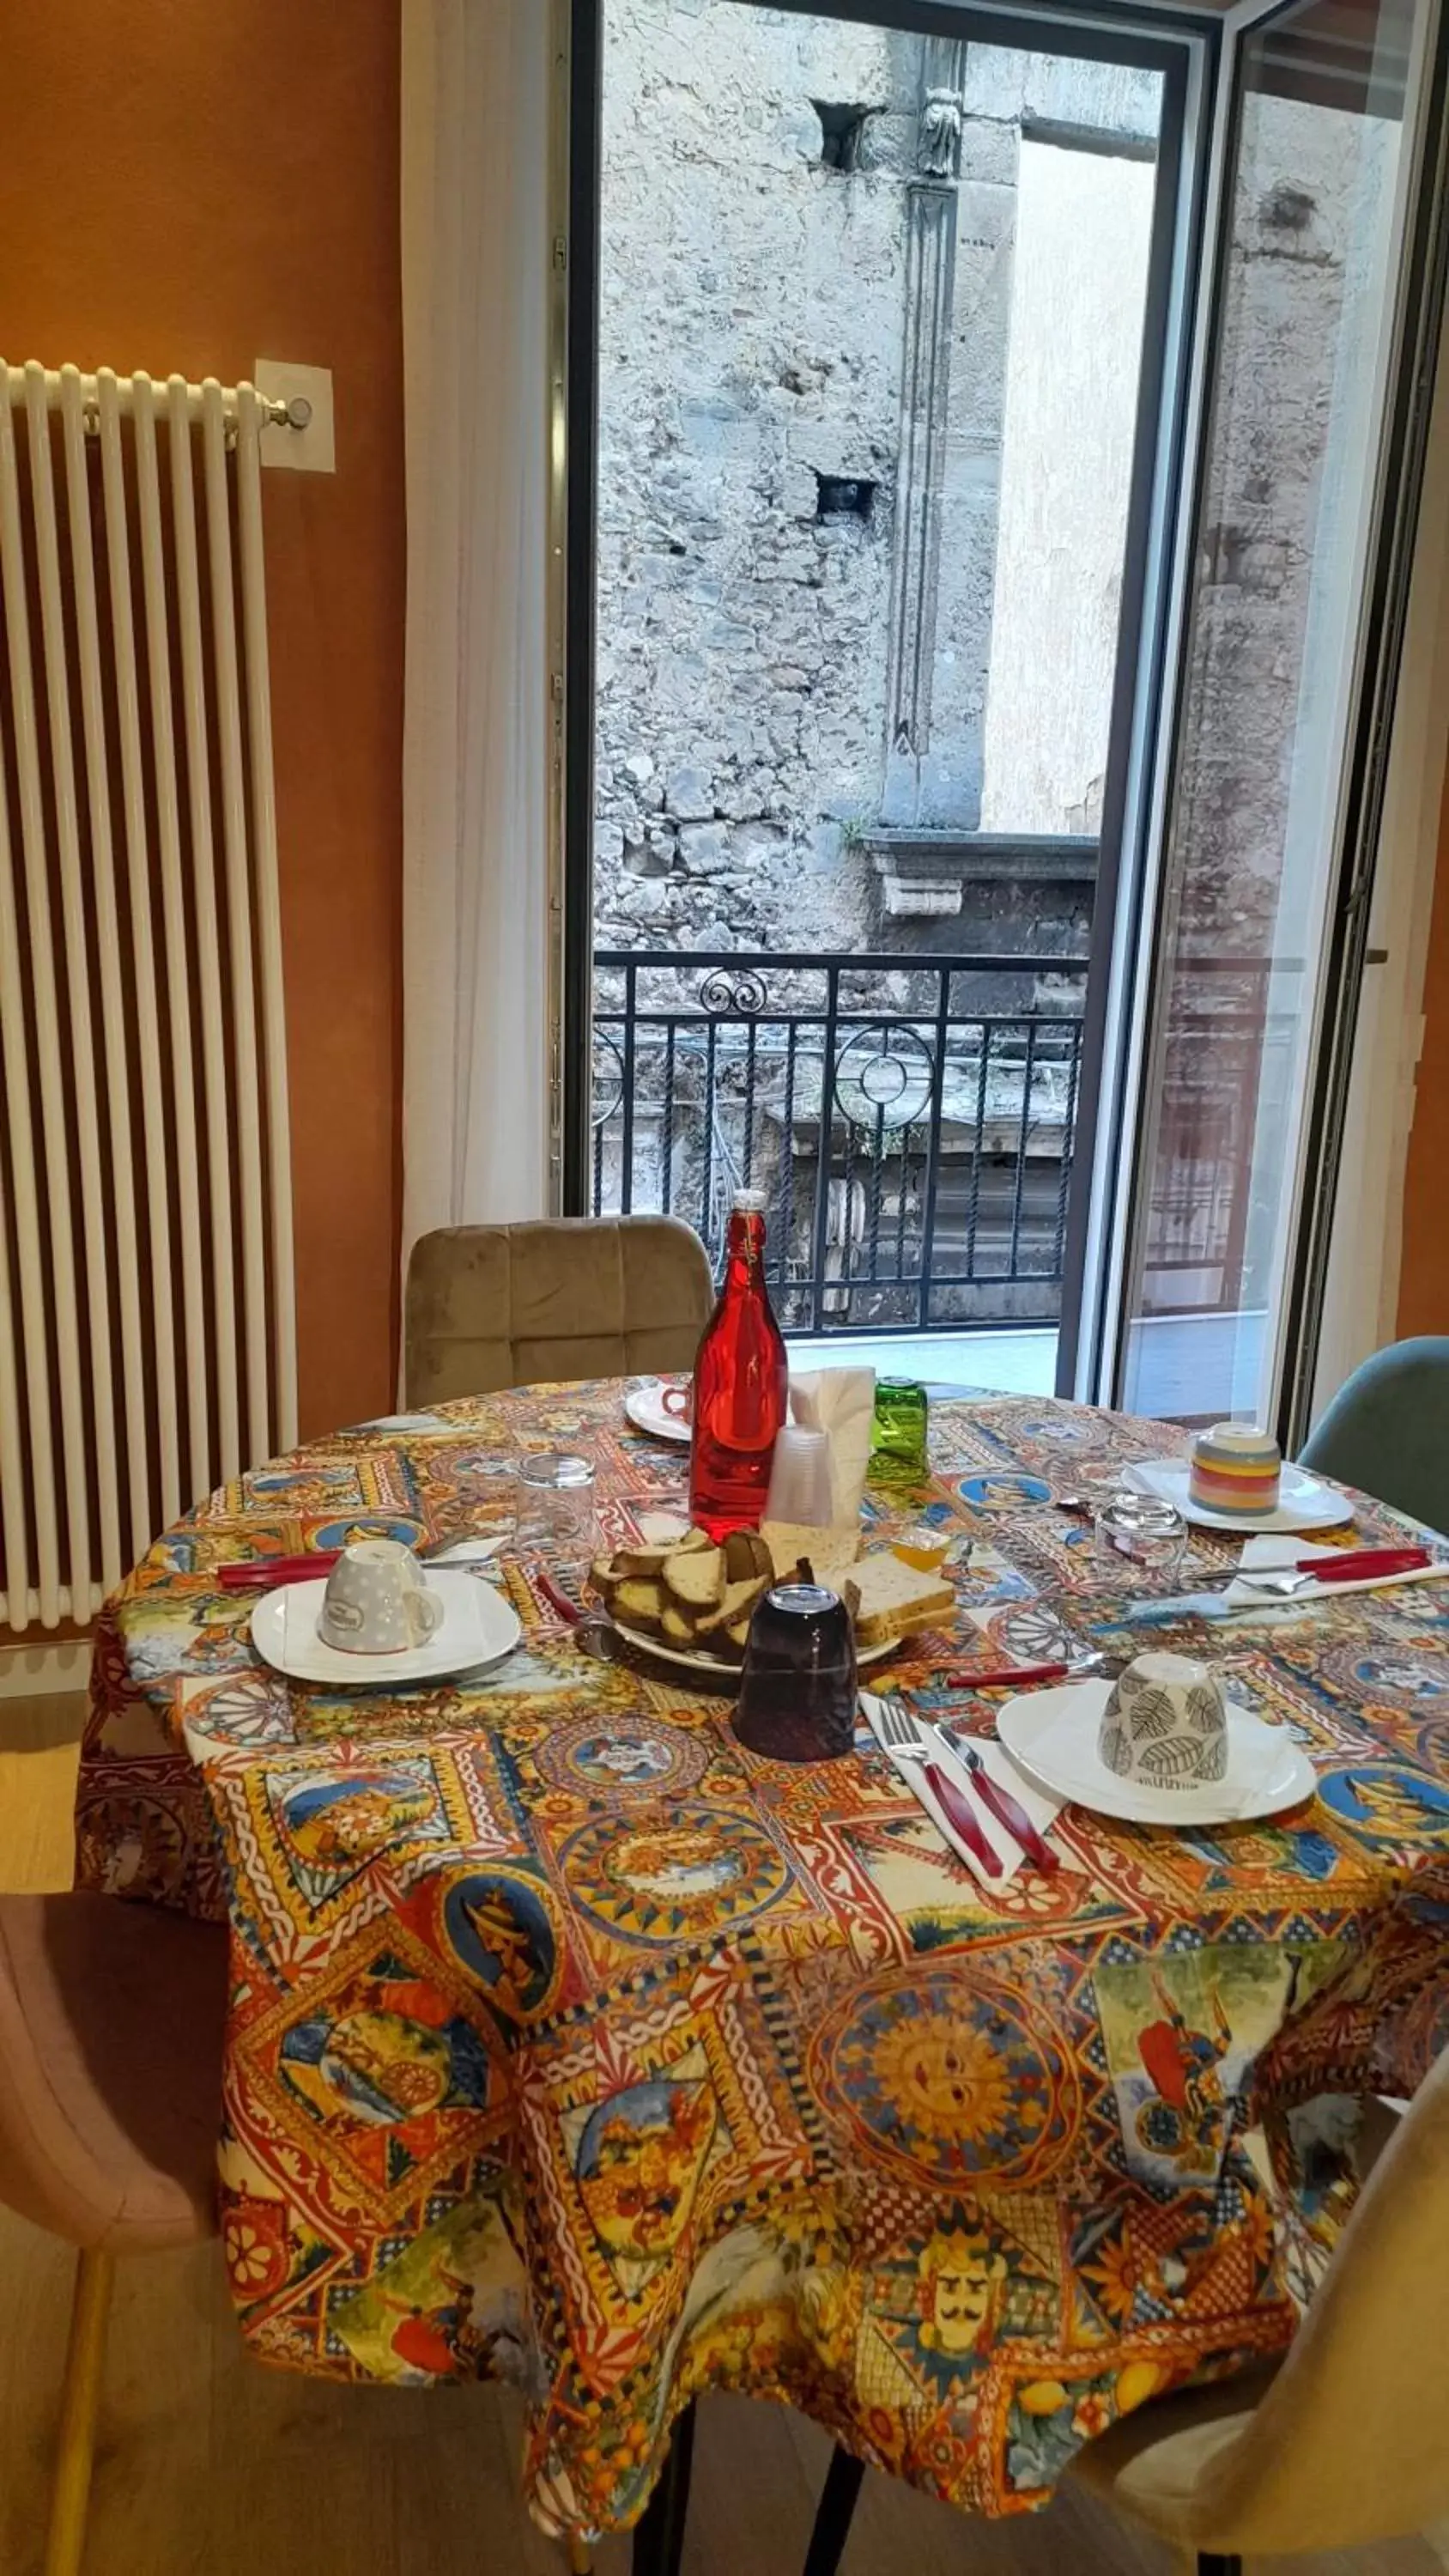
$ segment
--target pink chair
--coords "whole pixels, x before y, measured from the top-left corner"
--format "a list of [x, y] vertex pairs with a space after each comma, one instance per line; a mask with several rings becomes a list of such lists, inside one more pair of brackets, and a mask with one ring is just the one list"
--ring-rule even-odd
[[215, 2160], [220, 2121], [222, 2048], [227, 1989], [227, 1940], [224, 1928], [103, 1896], [75, 1894], [0, 1898], [0, 2201], [80, 2249], [43, 2576], [77, 2576], [81, 2566], [114, 2257], [189, 2244], [216, 2233]]

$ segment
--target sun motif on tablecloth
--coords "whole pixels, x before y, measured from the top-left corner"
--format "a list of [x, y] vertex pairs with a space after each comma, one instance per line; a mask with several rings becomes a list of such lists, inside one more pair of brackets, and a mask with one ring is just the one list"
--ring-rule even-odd
[[[1003, 2136], [1012, 2101], [1008, 2065], [982, 2029], [962, 2030], [945, 2013], [910, 2018], [880, 2036], [875, 2055], [875, 2075], [899, 2108], [904, 2122], [922, 2138], [942, 2145], [963, 2139], [980, 2141]], [[1038, 2128], [1043, 2115], [1039, 2101], [1023, 2104], [1024, 2126]]]
[[1038, 2182], [1061, 2163], [1076, 2131], [1079, 2107], [1076, 2075], [1055, 2034], [1030, 2000], [974, 1972], [968, 1977], [929, 1976], [910, 1988], [887, 1976], [846, 1999], [819, 2032], [810, 2067], [820, 2097], [848, 2120], [858, 2141], [875, 2160], [943, 2181], [987, 2177], [1019, 2184]]

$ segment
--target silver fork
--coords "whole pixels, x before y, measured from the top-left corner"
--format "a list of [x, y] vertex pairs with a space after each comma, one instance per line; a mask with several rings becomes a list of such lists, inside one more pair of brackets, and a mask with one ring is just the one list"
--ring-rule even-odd
[[1002, 1861], [984, 1832], [968, 1796], [946, 1772], [935, 1757], [932, 1742], [915, 1718], [892, 1700], [877, 1698], [872, 1702], [878, 1712], [878, 1731], [884, 1745], [898, 1760], [917, 1766], [954, 1830], [974, 1854], [987, 1877], [998, 1878], [1003, 1874]]

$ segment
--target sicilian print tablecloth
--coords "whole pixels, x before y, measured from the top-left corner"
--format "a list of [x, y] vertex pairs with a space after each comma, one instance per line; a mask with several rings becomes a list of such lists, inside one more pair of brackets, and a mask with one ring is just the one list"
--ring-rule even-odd
[[[1061, 1872], [986, 1894], [947, 1852], [876, 1752], [804, 1771], [758, 1762], [733, 1741], [728, 1701], [583, 1660], [516, 1564], [498, 1570], [524, 1620], [525, 1646], [494, 1677], [374, 1698], [296, 1688], [259, 1664], [247, 1639], [252, 1600], [220, 1590], [213, 1569], [243, 1554], [333, 1544], [357, 1527], [435, 1541], [487, 1522], [500, 1454], [582, 1440], [595, 1451], [606, 1536], [679, 1492], [680, 1458], [627, 1432], [616, 1385], [524, 1390], [334, 1437], [226, 1488], [156, 1545], [104, 1614], [77, 1808], [82, 1881], [231, 1920], [232, 1978], [221, 2158], [225, 2253], [245, 2338], [262, 2359], [324, 2375], [405, 2383], [507, 2373], [529, 2392], [528, 2497], [545, 2527], [611, 2528], [641, 2510], [675, 2411], [697, 2390], [724, 2385], [793, 2400], [869, 2459], [971, 2509], [998, 2514], [1042, 2504], [1075, 2447], [1145, 2397], [1281, 2347], [1352, 2196], [1346, 2095], [1411, 2088], [1443, 2037], [1449, 1984], [1449, 1585], [1354, 1596], [1215, 1632], [1233, 1686], [1299, 1735], [1319, 1769], [1317, 1801], [1275, 1823], [1163, 1834], [1063, 1811]], [[1159, 1427], [1043, 1402], [937, 1406], [928, 1515], [972, 1536], [959, 1599], [982, 1655], [1016, 1658], [1120, 1616], [1127, 1584], [1050, 1495], [1179, 1441]], [[889, 1670], [931, 1702], [970, 1652], [958, 1635], [918, 1640]], [[1227, 1551], [1204, 1537], [1186, 1579]]]

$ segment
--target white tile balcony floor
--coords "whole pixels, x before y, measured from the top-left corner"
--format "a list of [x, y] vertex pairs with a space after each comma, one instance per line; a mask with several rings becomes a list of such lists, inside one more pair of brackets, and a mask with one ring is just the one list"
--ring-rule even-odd
[[[1197, 1420], [1252, 1415], [1257, 1401], [1267, 1319], [1260, 1311], [1242, 1313], [1159, 1315], [1135, 1323], [1129, 1341], [1129, 1410], [1152, 1418]], [[957, 1330], [896, 1337], [790, 1335], [790, 1350], [798, 1366], [874, 1365], [878, 1373], [999, 1394], [1046, 1396], [1054, 1391], [1057, 1347], [1054, 1327]]]
[[888, 1337], [836, 1335], [790, 1335], [791, 1359], [802, 1368], [873, 1364], [879, 1376], [894, 1376], [977, 1391], [1034, 1396], [1051, 1395], [1055, 1381], [1057, 1334], [1053, 1327], [957, 1331]]

